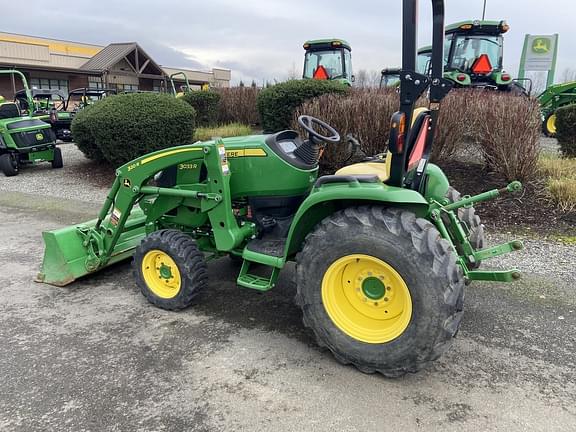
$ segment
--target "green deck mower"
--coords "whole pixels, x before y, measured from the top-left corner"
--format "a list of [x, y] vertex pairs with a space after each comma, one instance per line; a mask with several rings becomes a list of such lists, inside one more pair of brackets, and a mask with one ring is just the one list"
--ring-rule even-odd
[[[511, 75], [504, 70], [503, 61], [504, 34], [508, 32], [510, 28], [506, 21], [482, 21], [476, 20], [456, 23], [446, 27], [445, 40], [445, 70], [444, 77], [450, 80], [456, 88], [478, 88], [512, 92], [518, 94], [529, 94], [520, 82], [530, 82], [530, 80], [523, 80], [513, 79]], [[432, 47], [423, 47], [418, 52], [418, 72], [423, 73], [429, 73], [432, 51]]]
[[71, 125], [75, 113], [67, 111], [67, 106], [68, 96], [65, 92], [55, 89], [31, 89], [31, 93], [33, 100], [33, 105], [29, 105], [27, 93], [24, 88], [15, 93], [14, 101], [18, 104], [21, 111], [50, 124], [57, 138], [65, 142], [72, 142]]
[[[21, 166], [41, 162], [50, 162], [53, 168], [63, 168], [63, 163], [61, 151], [56, 145], [56, 137], [50, 125], [38, 118], [23, 114], [17, 103], [4, 101], [0, 96], [0, 170], [7, 176], [17, 175]], [[21, 79], [23, 84], [28, 106], [33, 106], [34, 102], [25, 77], [22, 73], [16, 70], [0, 70], [0, 74], [8, 74]]]
[[[167, 310], [181, 310], [191, 305], [198, 294], [208, 287], [207, 260], [231, 255], [242, 262], [236, 284], [262, 293], [274, 288], [280, 272], [290, 262], [296, 262], [296, 301], [302, 310], [304, 324], [315, 334], [318, 344], [330, 350], [338, 361], [355, 366], [363, 372], [395, 377], [418, 371], [440, 356], [450, 345], [459, 328], [463, 313], [464, 285], [472, 281], [510, 282], [520, 277], [518, 270], [479, 270], [482, 261], [523, 248], [522, 242], [516, 241], [484, 249], [484, 232], [472, 205], [522, 188], [519, 183], [471, 197], [461, 197], [450, 185], [441, 169], [428, 162], [441, 102], [452, 86], [443, 76], [444, 0], [432, 0], [434, 19], [434, 42], [431, 77], [416, 72], [416, 0], [404, 0], [404, 41], [399, 110], [392, 118], [388, 153], [344, 168], [333, 175], [318, 177], [319, 161], [325, 146], [342, 145], [338, 132], [321, 120], [302, 115], [298, 121], [307, 136], [289, 130], [274, 134], [221, 139], [174, 147], [143, 156], [117, 169], [116, 180], [96, 220], [42, 234], [47, 248], [38, 281], [62, 287], [128, 257], [133, 259], [135, 283], [150, 303]], [[414, 109], [415, 103], [429, 89], [430, 109]]]
[[344, 40], [334, 38], [332, 39], [322, 39], [306, 41], [303, 46], [305, 53], [305, 58], [303, 75], [303, 79], [328, 80], [335, 80], [347, 85], [351, 86], [355, 79], [352, 71], [351, 48], [350, 44]]

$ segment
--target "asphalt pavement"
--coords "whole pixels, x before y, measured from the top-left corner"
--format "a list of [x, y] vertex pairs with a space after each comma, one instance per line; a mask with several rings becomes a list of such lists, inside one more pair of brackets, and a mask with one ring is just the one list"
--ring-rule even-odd
[[62, 200], [32, 194], [2, 192], [0, 199], [0, 431], [12, 431], [460, 431], [576, 431], [576, 286], [563, 275], [526, 273], [523, 280], [510, 285], [474, 284], [466, 290], [466, 312], [460, 333], [452, 349], [427, 371], [394, 380], [362, 373], [337, 363], [328, 352], [320, 350], [302, 324], [300, 311], [294, 303], [293, 267], [284, 270], [277, 287], [266, 295], [235, 287], [237, 267], [226, 258], [209, 263], [210, 286], [193, 307], [178, 313], [165, 312], [148, 304], [133, 282], [129, 263], [119, 264], [62, 289], [33, 282], [44, 254], [41, 232], [94, 217], [98, 206], [80, 201]]

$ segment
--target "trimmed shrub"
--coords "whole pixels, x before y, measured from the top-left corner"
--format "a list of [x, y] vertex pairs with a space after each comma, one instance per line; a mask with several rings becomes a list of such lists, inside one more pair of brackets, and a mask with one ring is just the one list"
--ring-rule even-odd
[[559, 108], [556, 112], [557, 119], [556, 122], [557, 131], [556, 136], [560, 145], [563, 156], [568, 157], [576, 157], [576, 104], [574, 104]]
[[96, 147], [104, 159], [113, 166], [119, 166], [145, 154], [173, 146], [193, 143], [195, 111], [190, 105], [180, 100], [168, 95], [148, 93], [139, 94], [125, 94], [108, 97], [94, 104], [93, 108], [87, 109], [74, 119], [73, 126], [75, 140], [84, 143], [79, 148], [89, 157], [94, 155], [88, 153], [83, 149]]
[[221, 97], [220, 94], [214, 91], [193, 91], [189, 92], [185, 92], [181, 99], [192, 106], [196, 112], [196, 124], [203, 127], [216, 125], [218, 118], [218, 108]]
[[298, 130], [297, 118], [301, 115], [309, 115], [319, 118], [331, 125], [341, 134], [343, 141], [338, 144], [327, 146], [321, 161], [323, 172], [332, 172], [342, 167], [350, 157], [350, 150], [346, 144], [346, 136], [350, 134], [360, 142], [363, 152], [367, 155], [373, 155], [386, 151], [390, 132], [390, 122], [392, 114], [398, 109], [399, 101], [398, 94], [395, 90], [387, 89], [369, 89], [352, 89], [347, 95], [335, 94], [326, 94], [306, 102], [295, 110], [292, 121], [292, 128]]
[[216, 89], [220, 97], [220, 102], [218, 106], [218, 124], [239, 123], [249, 125], [256, 125], [260, 124], [260, 117], [257, 108], [256, 100], [260, 90], [255, 87], [236, 87], [232, 88], [226, 88]]
[[95, 104], [88, 106], [76, 114], [71, 125], [71, 129], [75, 144], [84, 154], [89, 159], [99, 161], [105, 161], [104, 155], [96, 144], [96, 140], [94, 136], [91, 132], [90, 126], [92, 117], [99, 108], [99, 104], [95, 102]]
[[468, 115], [471, 119], [475, 137], [485, 160], [489, 168], [503, 175], [508, 181], [517, 180], [532, 180], [536, 171], [539, 153], [541, 129], [541, 117], [539, 104], [536, 99], [489, 91], [468, 93], [467, 100], [469, 107]]
[[349, 91], [349, 87], [334, 81], [304, 80], [292, 80], [269, 87], [263, 90], [259, 94], [257, 100], [257, 106], [260, 116], [262, 126], [265, 132], [273, 133], [290, 128], [295, 109], [307, 100], [326, 94], [345, 94]]

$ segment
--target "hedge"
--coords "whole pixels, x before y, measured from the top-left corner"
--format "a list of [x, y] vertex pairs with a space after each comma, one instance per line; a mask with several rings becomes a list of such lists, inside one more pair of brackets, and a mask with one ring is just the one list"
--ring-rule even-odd
[[71, 129], [75, 144], [84, 154], [89, 159], [99, 161], [106, 161], [105, 156], [95, 143], [95, 138], [90, 129], [91, 120], [100, 106], [99, 102], [88, 106], [76, 114], [71, 125]]
[[564, 157], [576, 157], [576, 104], [574, 104], [559, 108], [556, 112], [557, 119], [556, 120], [556, 126], [557, 130], [556, 134], [560, 147], [562, 153]]
[[[539, 108], [537, 101], [524, 97], [490, 91], [471, 90], [453, 90], [443, 102], [433, 149], [433, 161], [442, 164], [458, 158], [474, 156], [484, 159], [487, 166], [510, 180], [530, 180], [535, 173], [538, 156], [540, 131]], [[364, 153], [369, 156], [387, 151], [391, 115], [399, 108], [398, 94], [395, 90], [354, 89], [345, 95], [324, 95], [306, 102], [294, 111], [292, 127], [297, 128], [297, 115], [305, 114], [320, 118], [338, 130], [343, 138], [350, 134], [360, 141]], [[328, 146], [321, 161], [321, 171], [332, 173], [349, 162], [350, 149], [343, 143]], [[426, 101], [421, 100], [418, 105], [424, 105]]]
[[349, 87], [335, 81], [303, 80], [292, 80], [269, 87], [263, 90], [259, 93], [257, 100], [257, 106], [261, 119], [261, 124], [265, 132], [270, 133], [276, 132], [290, 128], [294, 111], [299, 106], [307, 100], [326, 94], [345, 94], [349, 91]]
[[218, 111], [219, 103], [221, 98], [220, 94], [214, 91], [193, 91], [184, 93], [181, 99], [191, 105], [196, 112], [196, 124], [203, 127], [212, 126], [216, 124], [218, 120]]
[[115, 167], [148, 153], [170, 147], [192, 143], [195, 126], [195, 111], [189, 104], [168, 95], [148, 93], [126, 94], [108, 97], [79, 113], [72, 122], [72, 131], [79, 148], [88, 157], [94, 159], [103, 159]]

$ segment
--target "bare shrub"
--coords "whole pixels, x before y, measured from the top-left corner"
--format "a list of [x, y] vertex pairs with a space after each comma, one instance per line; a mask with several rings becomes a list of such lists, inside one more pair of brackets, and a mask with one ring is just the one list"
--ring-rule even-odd
[[328, 146], [321, 162], [323, 171], [334, 171], [340, 168], [350, 156], [349, 148], [345, 144], [345, 138], [349, 133], [361, 142], [363, 152], [370, 155], [386, 152], [390, 131], [390, 120], [393, 113], [398, 109], [399, 101], [397, 92], [392, 89], [353, 89], [349, 94], [343, 95], [327, 94], [306, 102], [296, 110], [293, 120], [293, 127], [298, 129], [297, 120], [298, 116], [305, 114], [322, 119], [339, 131], [344, 141], [340, 144]]
[[249, 125], [256, 125], [260, 124], [260, 119], [256, 104], [259, 88], [252, 87], [244, 87], [222, 88], [217, 90], [221, 97], [218, 109], [218, 124], [239, 123]]
[[474, 122], [469, 119], [474, 116], [470, 108], [470, 99], [476, 92], [468, 90], [454, 90], [442, 101], [438, 124], [436, 129], [434, 145], [432, 155], [432, 161], [437, 162], [446, 162], [454, 159], [473, 138], [474, 134]]
[[486, 163], [493, 170], [505, 176], [507, 180], [527, 180], [532, 179], [536, 171], [538, 162], [541, 119], [539, 104], [535, 99], [522, 96], [515, 96], [505, 93], [486, 92], [472, 92], [467, 100], [469, 113], [474, 135], [479, 145]]

